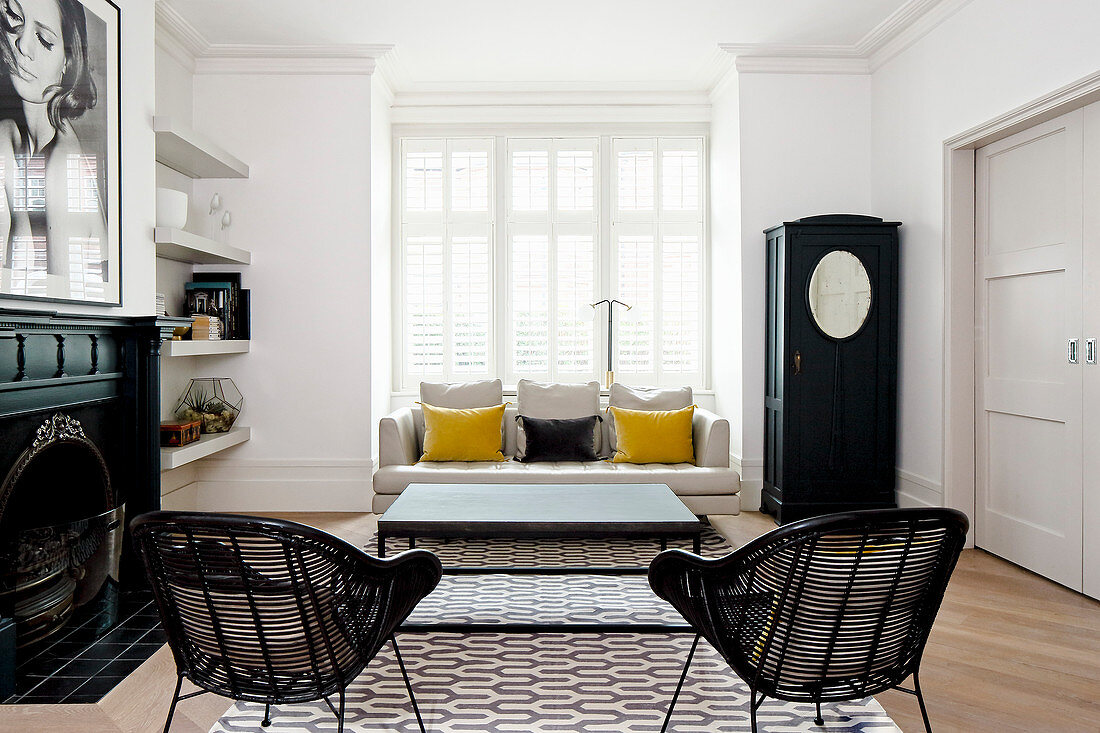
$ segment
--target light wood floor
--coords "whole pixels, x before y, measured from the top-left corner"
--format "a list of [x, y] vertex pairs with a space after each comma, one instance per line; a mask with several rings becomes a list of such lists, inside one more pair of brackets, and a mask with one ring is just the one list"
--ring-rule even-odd
[[[1024, 731], [1037, 732], [1100, 731], [1100, 604], [979, 550], [966, 550], [958, 565], [927, 647], [922, 666], [922, 683], [936, 732]], [[166, 646], [96, 705], [50, 705], [0, 706], [0, 732], [142, 733], [161, 730], [176, 678], [171, 656]], [[279, 515], [326, 529], [362, 547], [375, 528], [373, 515], [328, 513]], [[172, 727], [173, 733], [206, 733], [231, 702], [208, 694], [180, 703]], [[770, 517], [748, 511], [739, 516], [718, 518], [714, 525], [734, 543], [739, 545], [774, 527]], [[904, 731], [923, 730], [915, 697], [888, 691], [877, 698]]]

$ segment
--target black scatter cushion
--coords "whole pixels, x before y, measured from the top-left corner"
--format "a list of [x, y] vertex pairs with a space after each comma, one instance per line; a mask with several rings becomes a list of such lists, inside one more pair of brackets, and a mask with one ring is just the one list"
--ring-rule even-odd
[[595, 450], [595, 429], [598, 421], [602, 419], [598, 414], [583, 417], [564, 419], [544, 419], [517, 415], [516, 419], [521, 421], [526, 438], [526, 450], [521, 462], [564, 461], [593, 461], [598, 460]]

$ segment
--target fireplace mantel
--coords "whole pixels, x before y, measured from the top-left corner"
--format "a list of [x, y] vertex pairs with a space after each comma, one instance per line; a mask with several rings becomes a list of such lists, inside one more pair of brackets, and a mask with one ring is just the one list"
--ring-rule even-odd
[[[46, 416], [56, 412], [74, 415], [104, 447], [111, 473], [111, 482], [126, 505], [128, 518], [160, 507], [159, 417], [160, 411], [160, 346], [176, 326], [186, 325], [187, 319], [146, 316], [130, 317], [93, 314], [77, 314], [0, 308], [0, 473], [5, 473], [25, 446], [26, 439]], [[124, 557], [123, 575], [141, 571]]]

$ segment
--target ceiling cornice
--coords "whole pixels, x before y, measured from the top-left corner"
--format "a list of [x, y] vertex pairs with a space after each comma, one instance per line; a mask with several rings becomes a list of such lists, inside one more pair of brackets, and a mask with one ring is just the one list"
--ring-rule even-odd
[[156, 44], [195, 74], [374, 74], [378, 60], [393, 51], [394, 46], [390, 44], [302, 45], [212, 44], [166, 0], [157, 0], [155, 6]]
[[[166, 0], [156, 0], [156, 44], [197, 74], [377, 74], [388, 95], [399, 100], [406, 95], [487, 92], [533, 93], [571, 90], [583, 93], [600, 90], [641, 91], [645, 83], [618, 82], [550, 82], [538, 84], [464, 83], [413, 83], [394, 46], [385, 44], [314, 45], [212, 44]], [[735, 71], [741, 73], [869, 74], [889, 61], [971, 1], [967, 0], [909, 0], [852, 45], [721, 44], [690, 80], [669, 84], [665, 94], [701, 90], [713, 95]]]
[[[850, 74], [869, 74], [899, 54], [972, 0], [910, 0], [851, 45], [720, 44], [718, 48], [735, 59], [734, 67], [737, 72], [751, 73]], [[712, 92], [725, 81], [723, 75], [711, 88]]]
[[155, 44], [163, 49], [190, 71], [194, 71], [196, 58], [202, 54], [209, 45], [200, 33], [174, 8], [167, 3], [160, 0], [155, 4]]
[[377, 60], [392, 50], [393, 46], [387, 44], [303, 45], [211, 44], [205, 53], [196, 58], [195, 74], [361, 74], [370, 75], [375, 71]]

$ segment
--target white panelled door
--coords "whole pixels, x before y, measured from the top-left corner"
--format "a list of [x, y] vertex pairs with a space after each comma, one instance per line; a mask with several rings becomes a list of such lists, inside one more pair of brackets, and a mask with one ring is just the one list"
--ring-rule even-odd
[[976, 241], [977, 385], [976, 545], [1076, 590], [1082, 589], [1084, 411], [1082, 397], [1085, 354], [1083, 312], [1083, 110], [1078, 110], [977, 150], [976, 161]]
[[[1100, 348], [1100, 229], [1100, 103], [1095, 103], [1084, 108], [1084, 222], [1083, 226], [1084, 282], [1091, 285], [1083, 289], [1084, 337], [1086, 341], [1086, 363], [1084, 368], [1083, 403], [1085, 408], [1083, 465], [1084, 485], [1083, 510], [1083, 592], [1095, 598], [1100, 598], [1100, 363], [1100, 355], [1094, 350]], [[1089, 339], [1094, 341], [1089, 355]]]

